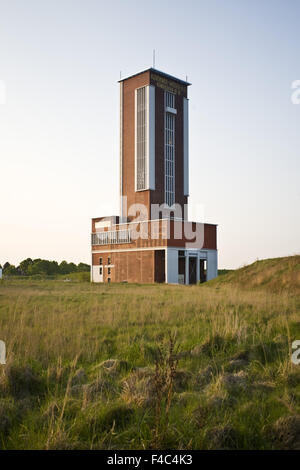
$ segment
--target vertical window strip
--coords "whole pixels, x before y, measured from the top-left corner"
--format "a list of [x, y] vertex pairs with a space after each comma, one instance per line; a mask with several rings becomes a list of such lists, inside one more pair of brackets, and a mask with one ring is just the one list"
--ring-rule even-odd
[[137, 89], [136, 99], [137, 99], [136, 107], [137, 105], [136, 114], [136, 153], [137, 151], [136, 160], [136, 186], [137, 190], [142, 190], [146, 189], [146, 162], [147, 140], [146, 125], [147, 127], [147, 110], [146, 91], [146, 87]]
[[[165, 115], [165, 201], [168, 206], [172, 206], [175, 202], [175, 115], [171, 113], [166, 112]], [[175, 96], [173, 93], [165, 92], [165, 106], [171, 108], [175, 108]]]

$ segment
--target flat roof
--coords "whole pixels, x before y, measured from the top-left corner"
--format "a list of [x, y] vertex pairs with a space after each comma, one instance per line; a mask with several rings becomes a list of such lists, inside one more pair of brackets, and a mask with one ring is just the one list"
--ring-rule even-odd
[[148, 71], [156, 73], [167, 78], [171, 79], [184, 85], [189, 86], [192, 84], [188, 82], [180, 79], [171, 75], [151, 67], [131, 75], [123, 78], [118, 81], [119, 83], [136, 76], [146, 72]]

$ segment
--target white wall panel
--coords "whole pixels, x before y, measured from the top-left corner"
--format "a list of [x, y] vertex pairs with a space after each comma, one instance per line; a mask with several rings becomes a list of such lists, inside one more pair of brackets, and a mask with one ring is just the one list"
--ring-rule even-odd
[[169, 283], [177, 284], [178, 282], [178, 249], [168, 248], [166, 250], [166, 254], [165, 258], [166, 266], [165, 273], [166, 271], [166, 282]]
[[148, 188], [154, 191], [155, 187], [155, 87], [151, 85], [147, 87], [148, 89], [148, 137], [148, 180]]
[[184, 136], [184, 195], [187, 196], [189, 195], [189, 100], [185, 98], [184, 99], [184, 108], [183, 106], [184, 114], [184, 122], [183, 126], [184, 126], [183, 132]]
[[[92, 266], [92, 270], [93, 270], [92, 274], [92, 278], [93, 282], [103, 282], [103, 275], [104, 274], [100, 275], [100, 266]], [[103, 267], [102, 268], [103, 270]]]
[[207, 253], [207, 281], [213, 279], [218, 276], [218, 254], [217, 250], [208, 250]]

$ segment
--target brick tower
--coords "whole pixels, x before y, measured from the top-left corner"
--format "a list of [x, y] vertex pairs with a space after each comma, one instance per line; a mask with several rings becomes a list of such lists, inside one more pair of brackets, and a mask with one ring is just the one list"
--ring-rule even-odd
[[[182, 214], [187, 203], [189, 189], [188, 164], [188, 101], [187, 94], [189, 83], [153, 69], [142, 72], [120, 81], [120, 170], [121, 179], [120, 184], [121, 196], [127, 197], [127, 207], [130, 207], [133, 203], [145, 205], [148, 210], [148, 218], [151, 219], [151, 206], [155, 204], [172, 206], [176, 203], [181, 206]], [[126, 210], [123, 203], [121, 207], [121, 216], [127, 217]]]
[[217, 275], [217, 225], [188, 222], [189, 170], [189, 146], [188, 89], [189, 83], [152, 68], [120, 80], [120, 216], [92, 218], [92, 257], [91, 280], [95, 282], [162, 282], [191, 284], [211, 279]]

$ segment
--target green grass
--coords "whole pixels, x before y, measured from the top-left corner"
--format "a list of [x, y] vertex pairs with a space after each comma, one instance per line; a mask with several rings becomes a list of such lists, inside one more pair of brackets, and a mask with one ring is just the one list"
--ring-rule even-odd
[[258, 260], [250, 265], [245, 266], [237, 270], [220, 270], [218, 278], [210, 282], [209, 284], [214, 284], [225, 283], [236, 284], [242, 287], [251, 288], [263, 288], [273, 292], [287, 291], [300, 294], [300, 255], [294, 256], [260, 260]]
[[[300, 412], [300, 367], [291, 363], [291, 342], [300, 338], [300, 296], [297, 288], [277, 291], [269, 284], [245, 289], [243, 270], [241, 275], [231, 272], [206, 285], [195, 286], [140, 285], [126, 284], [96, 285], [76, 279], [66, 282], [61, 279], [12, 279], [0, 283], [0, 338], [6, 342], [8, 356], [6, 366], [0, 366], [0, 449], [140, 449], [153, 447], [187, 449], [272, 449], [297, 447], [297, 438], [285, 441], [280, 430], [281, 420], [298, 419]], [[153, 374], [158, 346], [167, 341], [169, 331], [175, 334], [180, 353], [168, 421], [157, 441], [153, 440], [155, 425], [155, 398], [152, 392], [155, 378]], [[109, 371], [101, 364], [108, 359], [118, 360]], [[290, 259], [290, 265], [297, 274], [297, 263]], [[271, 260], [264, 263], [267, 272], [272, 264]], [[284, 421], [284, 429], [293, 422]]]

